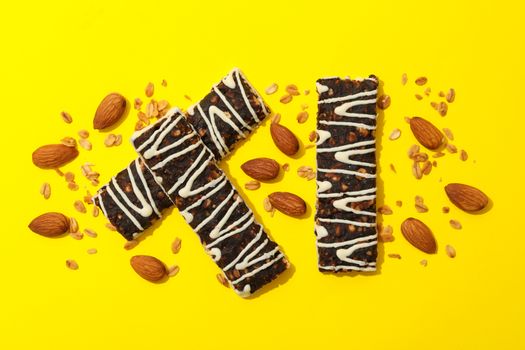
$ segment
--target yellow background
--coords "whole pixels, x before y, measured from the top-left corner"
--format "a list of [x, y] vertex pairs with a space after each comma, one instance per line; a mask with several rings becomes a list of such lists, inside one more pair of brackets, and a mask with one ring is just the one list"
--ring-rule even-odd
[[[421, 1], [403, 5], [393, 1], [368, 1], [313, 2], [275, 1], [252, 2], [148, 1], [143, 3], [98, 1], [29, 2], [15, 1], [4, 4], [0, 15], [2, 120], [2, 222], [0, 251], [0, 349], [65, 349], [312, 348], [467, 349], [524, 347], [524, 257], [522, 164], [524, 53], [523, 5], [516, 1], [481, 2]], [[109, 150], [103, 146], [104, 133], [92, 132], [93, 151], [82, 151], [78, 159], [62, 169], [75, 172], [82, 190], [72, 193], [54, 171], [42, 171], [31, 164], [30, 153], [41, 144], [52, 143], [85, 127], [91, 130], [92, 116], [102, 96], [116, 90], [131, 100], [143, 96], [148, 80], [156, 84], [156, 96], [186, 109], [190, 103], [183, 96], [187, 94], [197, 101], [234, 66], [239, 66], [260, 91], [274, 81], [281, 86], [280, 92], [265, 99], [304, 143], [315, 124], [315, 79], [324, 76], [364, 76], [373, 72], [381, 78], [392, 101], [381, 122], [380, 185], [385, 194], [378, 200], [392, 206], [395, 214], [382, 219], [394, 227], [395, 242], [380, 246], [380, 270], [373, 275], [335, 276], [318, 273], [312, 215], [302, 221], [277, 214], [273, 218], [262, 209], [262, 199], [272, 191], [289, 190], [302, 196], [313, 208], [316, 183], [296, 177], [297, 166], [316, 164], [313, 148], [296, 160], [280, 154], [270, 140], [268, 121], [223, 164], [270, 234], [284, 249], [294, 267], [284, 283], [245, 301], [215, 281], [218, 270], [175, 210], [133, 251], [124, 251], [122, 237], [103, 228], [106, 220], [76, 213], [71, 204], [83, 196], [85, 187], [96, 190], [80, 176], [79, 164], [93, 161], [103, 183], [136, 156], [129, 143]], [[440, 158], [438, 168], [420, 182], [412, 178], [406, 150], [415, 141], [402, 117], [418, 114], [455, 133], [454, 145], [467, 150], [471, 158], [461, 163], [456, 155]], [[31, 233], [26, 226], [37, 214], [53, 210], [63, 211], [99, 233], [98, 239], [47, 239]], [[456, 181], [470, 183], [484, 190], [493, 199], [493, 208], [484, 215], [468, 215], [453, 207], [448, 215], [441, 214], [441, 207], [448, 204], [442, 185]], [[254, 156], [269, 156], [292, 165], [282, 180], [250, 193], [241, 187], [248, 179], [238, 166]], [[128, 265], [133, 254], [150, 254], [181, 268], [179, 275], [163, 284], [153, 285], [139, 278]], [[399, 223], [408, 216], [420, 217], [432, 228], [440, 246], [437, 256], [427, 256], [410, 246], [399, 233]], [[440, 89], [456, 88], [457, 98], [443, 119], [428, 105]], [[285, 106], [278, 102], [283, 87], [290, 82], [313, 92]], [[418, 75], [428, 76], [433, 97], [418, 101], [412, 95], [423, 90], [412, 83]], [[136, 117], [133, 110], [115, 131], [129, 139]], [[415, 194], [423, 195], [431, 211], [417, 215], [412, 204]], [[309, 103], [310, 120], [301, 126], [294, 120], [301, 103]], [[39, 194], [39, 186], [46, 181], [52, 184], [52, 197], [46, 201]], [[176, 236], [183, 238], [182, 252], [174, 256], [169, 245]], [[81, 269], [72, 272], [63, 265], [67, 258], [77, 259]], [[75, 121], [67, 126], [58, 115], [63, 109], [71, 113]], [[389, 132], [398, 126], [403, 133], [399, 141], [388, 141]], [[447, 243], [457, 248], [457, 258], [449, 259], [443, 250]], [[456, 232], [447, 224], [450, 217], [460, 220], [464, 229]], [[410, 83], [403, 88], [399, 77], [407, 71]], [[402, 254], [401, 261], [385, 257], [390, 253]], [[92, 246], [100, 251], [95, 256], [85, 253]], [[428, 258], [428, 268], [418, 265], [422, 258]], [[396, 165], [397, 175], [388, 170], [390, 162]], [[397, 199], [404, 201], [402, 209], [393, 205]], [[169, 81], [167, 89], [159, 86], [162, 79]]]

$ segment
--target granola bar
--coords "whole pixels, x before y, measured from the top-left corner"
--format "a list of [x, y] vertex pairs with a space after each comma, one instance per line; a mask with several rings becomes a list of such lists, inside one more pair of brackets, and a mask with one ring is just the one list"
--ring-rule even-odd
[[234, 145], [240, 140], [246, 138], [270, 112], [269, 108], [257, 92], [250, 84], [240, 70], [235, 68], [228, 75], [212, 88], [211, 92], [195, 105], [189, 108], [187, 118], [204, 143], [212, 152], [217, 160], [221, 159], [233, 150]]
[[239, 295], [248, 296], [274, 279], [287, 268], [288, 263], [277, 244], [270, 239], [261, 225], [256, 222], [253, 214], [221, 169], [217, 167], [214, 156], [205, 145], [179, 110], [175, 109], [170, 111], [166, 117], [133, 135], [133, 145], [145, 161], [150, 170], [159, 178], [159, 182], [165, 191], [176, 205], [186, 221], [198, 235], [207, 252], [223, 271], [230, 284]]
[[125, 169], [112, 178], [110, 182], [99, 189], [93, 199], [95, 205], [99, 206], [106, 217], [115, 228], [121, 234], [128, 240], [134, 239], [146, 229], [151, 226], [154, 221], [160, 218], [163, 210], [173, 205], [173, 203], [169, 197], [158, 184], [153, 175], [146, 166], [142, 159], [136, 159]]
[[317, 147], [317, 194], [318, 204], [315, 217], [318, 254], [318, 267], [320, 271], [376, 271], [377, 245], [376, 216], [376, 167], [375, 150], [376, 107], [378, 80], [374, 75], [367, 78], [354, 80], [335, 78], [318, 79], [317, 84], [318, 99], [317, 132], [318, 136]]

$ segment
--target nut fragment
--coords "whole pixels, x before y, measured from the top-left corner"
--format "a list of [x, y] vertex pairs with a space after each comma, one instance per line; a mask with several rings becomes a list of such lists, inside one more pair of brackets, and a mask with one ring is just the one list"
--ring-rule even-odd
[[178, 254], [180, 251], [182, 243], [182, 240], [178, 237], [176, 237], [172, 243], [171, 248], [173, 254]]
[[408, 78], [407, 73], [403, 73], [401, 79], [401, 83], [402, 85], [406, 85], [406, 84], [408, 80]]
[[454, 102], [455, 98], [455, 90], [452, 88], [450, 88], [446, 95], [446, 99], [448, 103], [450, 103]]
[[389, 95], [381, 95], [377, 100], [377, 107], [383, 110], [387, 109], [390, 105], [391, 103], [391, 99]]
[[139, 110], [140, 110], [143, 103], [141, 99], [139, 98], [135, 98], [134, 103], [134, 109]]
[[255, 190], [259, 189], [261, 185], [259, 181], [255, 180], [251, 180], [246, 183], [244, 187], [248, 190]]
[[78, 223], [76, 219], [72, 217], [70, 217], [69, 220], [69, 232], [71, 233], [78, 232], [79, 230], [79, 228]]
[[451, 141], [453, 141], [454, 140], [454, 136], [452, 132], [449, 128], [443, 128], [442, 130], [446, 137]]
[[415, 94], [415, 98], [418, 100], [422, 100], [423, 98], [424, 97], [419, 94]]
[[75, 260], [69, 259], [67, 260], [66, 261], [66, 267], [72, 270], [77, 270], [79, 267], [78, 263]]
[[424, 175], [429, 175], [432, 169], [433, 165], [434, 164], [429, 161], [425, 161], [421, 169], [421, 170]]
[[217, 281], [222, 285], [227, 288], [231, 287], [230, 286], [228, 281], [225, 276], [221, 273], [220, 273], [216, 275]]
[[306, 122], [309, 116], [308, 112], [306, 111], [302, 111], [298, 113], [297, 118], [298, 123], [300, 123], [301, 124]]
[[284, 163], [282, 166], [283, 171], [287, 172], [289, 171], [290, 165], [288, 163]]
[[391, 163], [389, 166], [392, 172], [397, 173], [396, 170], [395, 166], [393, 166], [395, 165]]
[[447, 213], [449, 213], [450, 209], [449, 207], [445, 206], [443, 207], [442, 208], [442, 212], [446, 214]]
[[407, 154], [409, 158], [413, 159], [414, 155], [418, 153], [419, 153], [420, 148], [419, 145], [414, 144], [408, 149]]
[[68, 124], [72, 123], [73, 120], [71, 115], [67, 112], [63, 111], [61, 112], [61, 116], [64, 122], [66, 122]]
[[112, 231], [116, 231], [117, 230], [115, 226], [110, 223], [107, 223], [105, 224], [106, 228], [107, 228]]
[[161, 83], [161, 84], [163, 87], [167, 87], [168, 84], [166, 80], [164, 78]]
[[293, 98], [292, 95], [286, 94], [288, 95], [285, 95], [280, 98], [280, 102], [284, 104], [287, 104], [292, 101]]
[[307, 177], [309, 173], [313, 171], [313, 168], [309, 166], [300, 166], [297, 171], [298, 176], [302, 178], [306, 178]]
[[81, 138], [79, 141], [79, 145], [84, 149], [88, 151], [92, 150], [92, 146], [91, 142], [87, 139], [85, 139]]
[[380, 231], [379, 236], [382, 242], [390, 242], [394, 241], [393, 230], [392, 226], [388, 225], [380, 229]]
[[78, 200], [74, 202], [74, 207], [78, 212], [82, 213], [86, 213], [87, 211], [85, 206], [83, 202], [79, 200]]
[[97, 206], [93, 206], [92, 211], [92, 215], [93, 217], [97, 217], [99, 216], [99, 212], [100, 212], [98, 207]]
[[294, 84], [290, 84], [286, 86], [286, 91], [292, 96], [296, 96], [300, 95], [300, 93], [297, 86]]
[[50, 184], [46, 182], [47, 183], [43, 183], [40, 189], [40, 193], [45, 199], [49, 199], [51, 194], [51, 189]]
[[84, 236], [85, 235], [81, 232], [77, 232], [79, 231], [75, 232], [71, 232], [69, 233], [70, 237], [71, 237], [76, 240], [82, 240]]
[[277, 113], [272, 117], [271, 122], [274, 123], [278, 124], [279, 123], [281, 119], [281, 115], [278, 113]]
[[89, 132], [87, 130], [83, 129], [78, 131], [78, 136], [81, 138], [88, 138], [89, 136]]
[[271, 95], [278, 91], [278, 85], [275, 83], [273, 83], [265, 89], [265, 93], [268, 95]]
[[425, 267], [428, 265], [428, 261], [426, 259], [422, 259], [420, 262], [421, 265]]
[[418, 162], [414, 161], [412, 165], [412, 173], [415, 178], [419, 180], [420, 179], [421, 179], [423, 175], [422, 170]]
[[458, 151], [456, 146], [452, 144], [447, 144], [447, 146], [446, 147], [449, 152], [453, 154], [458, 152], [456, 151]]
[[401, 255], [396, 253], [390, 253], [389, 252], [388, 257], [396, 259], [401, 259]]
[[136, 247], [139, 243], [139, 241], [135, 240], [129, 240], [131, 241], [127, 241], [124, 245], [124, 249], [126, 250], [130, 250]]
[[76, 147], [76, 140], [74, 138], [70, 137], [65, 137], [61, 139], [61, 144], [62, 144], [68, 147]]
[[263, 207], [265, 211], [270, 212], [273, 210], [273, 207], [271, 203], [269, 198], [267, 196], [263, 201]]
[[440, 102], [437, 109], [439, 113], [442, 117], [446, 116], [448, 110], [448, 106], [444, 101]]
[[145, 93], [147, 97], [152, 97], [154, 93], [154, 84], [150, 82], [149, 82], [146, 87], [145, 89]]
[[422, 76], [423, 77], [418, 77], [415, 81], [416, 85], [422, 86], [426, 84], [428, 80], [426, 77]]
[[447, 256], [451, 258], [455, 258], [456, 256], [456, 251], [454, 247], [450, 245], [446, 245], [446, 252]]
[[317, 132], [315, 131], [311, 131], [309, 135], [309, 138], [308, 138], [310, 142], [315, 142], [317, 139]]
[[424, 204], [424, 200], [423, 197], [417, 195], [416, 197], [415, 195], [415, 207], [417, 212], [422, 213], [428, 212], [428, 207]]
[[181, 268], [177, 265], [172, 265], [167, 269], [168, 275], [169, 277], [173, 277], [177, 275], [179, 273], [180, 269]]
[[393, 129], [389, 137], [390, 140], [397, 140], [399, 138], [401, 134], [401, 130], [397, 128], [396, 128], [394, 129]]
[[401, 200], [397, 200], [396, 202], [396, 206], [401, 207], [402, 207], [402, 201]]
[[462, 225], [461, 224], [458, 220], [454, 219], [451, 219], [449, 222], [450, 226], [455, 229], [459, 230], [462, 229]]
[[90, 248], [89, 250], [88, 248], [86, 252], [88, 252], [86, 253], [92, 255], [97, 253], [99, 251], [95, 248]]
[[383, 215], [389, 215], [393, 214], [393, 212], [391, 208], [387, 205], [384, 205], [378, 208], [378, 212]]
[[466, 151], [465, 150], [461, 150], [460, 154], [460, 158], [462, 161], [466, 161], [468, 159], [468, 155]]
[[96, 238], [98, 235], [94, 230], [87, 228], [85, 228], [83, 232], [88, 236], [92, 238]]

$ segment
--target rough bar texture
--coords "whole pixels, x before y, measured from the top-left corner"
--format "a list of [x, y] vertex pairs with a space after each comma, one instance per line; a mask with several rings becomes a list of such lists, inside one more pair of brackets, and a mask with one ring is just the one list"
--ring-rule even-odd
[[240, 140], [247, 137], [269, 113], [269, 107], [265, 104], [260, 96], [246, 79], [239, 69], [234, 69], [220, 82], [212, 88], [211, 92], [195, 105], [189, 108], [187, 118], [204, 143], [212, 152], [217, 160], [221, 159], [233, 150], [234, 145]]
[[214, 156], [178, 110], [171, 110], [167, 116], [145, 129], [136, 133], [133, 138], [134, 147], [144, 159], [148, 167], [160, 180], [161, 185], [176, 205], [187, 222], [199, 236], [208, 253], [222, 270], [236, 292], [242, 296], [249, 295], [274, 279], [288, 267], [287, 261], [277, 245], [265, 233], [262, 226], [256, 222], [253, 213], [246, 205], [225, 175], [216, 165]]
[[140, 158], [134, 161], [125, 169], [112, 178], [110, 182], [102, 187], [93, 198], [95, 204], [100, 207], [105, 216], [116, 229], [120, 233], [128, 240], [135, 238], [146, 229], [157, 219], [161, 217], [161, 212], [165, 209], [173, 205], [173, 203], [169, 197], [158, 184], [149, 170]]
[[376, 107], [378, 80], [374, 75], [368, 78], [356, 80], [335, 78], [319, 79], [317, 83], [317, 91], [319, 95], [317, 127], [318, 138], [317, 145], [317, 194], [318, 202], [315, 231], [317, 237], [319, 271], [376, 271], [377, 245], [376, 216], [376, 170], [375, 147]]

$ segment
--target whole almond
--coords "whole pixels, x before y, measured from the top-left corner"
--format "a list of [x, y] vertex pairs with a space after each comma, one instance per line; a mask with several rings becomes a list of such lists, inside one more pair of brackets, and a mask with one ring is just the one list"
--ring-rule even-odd
[[433, 254], [437, 252], [437, 244], [430, 228], [423, 223], [419, 220], [414, 218], [407, 218], [401, 225], [401, 230], [403, 235], [408, 242], [418, 249], [424, 252], [429, 254]]
[[130, 263], [132, 267], [138, 275], [147, 280], [151, 282], [157, 282], [161, 280], [166, 277], [168, 273], [165, 264], [158, 259], [154, 257], [145, 255], [137, 255], [130, 258]]
[[125, 111], [126, 107], [126, 99], [121, 95], [117, 93], [111, 93], [104, 98], [98, 107], [96, 111], [93, 123], [93, 128], [100, 130], [107, 128], [113, 125], [118, 122], [123, 115]]
[[454, 204], [459, 208], [467, 212], [477, 212], [483, 210], [488, 204], [489, 200], [487, 196], [480, 190], [474, 187], [464, 184], [456, 183], [452, 183], [445, 186], [445, 191], [450, 201]]
[[275, 192], [269, 195], [269, 200], [271, 204], [274, 208], [287, 215], [294, 217], [300, 217], [306, 213], [306, 204], [303, 199], [296, 195], [292, 193], [286, 192]]
[[254, 179], [261, 181], [267, 181], [275, 179], [279, 173], [280, 166], [275, 160], [268, 158], [261, 157], [250, 160], [241, 165], [241, 168], [246, 174]]
[[49, 212], [41, 215], [32, 220], [28, 226], [30, 230], [36, 233], [46, 237], [56, 237], [68, 232], [70, 224], [68, 218], [64, 215], [60, 213], [54, 212]]
[[419, 142], [425, 147], [431, 150], [438, 149], [442, 145], [444, 140], [444, 136], [438, 128], [431, 123], [424, 119], [419, 117], [413, 117], [410, 121], [410, 127], [414, 135]]
[[69, 147], [65, 145], [61, 144], [51, 144], [49, 145], [41, 146], [32, 153], [32, 158], [33, 164], [40, 168], [45, 169], [51, 169], [60, 167], [76, 158], [79, 153], [77, 149], [73, 147]]
[[289, 156], [293, 156], [298, 152], [299, 148], [299, 142], [296, 136], [287, 128], [279, 124], [272, 123], [270, 127], [271, 136], [276, 146], [285, 154]]

